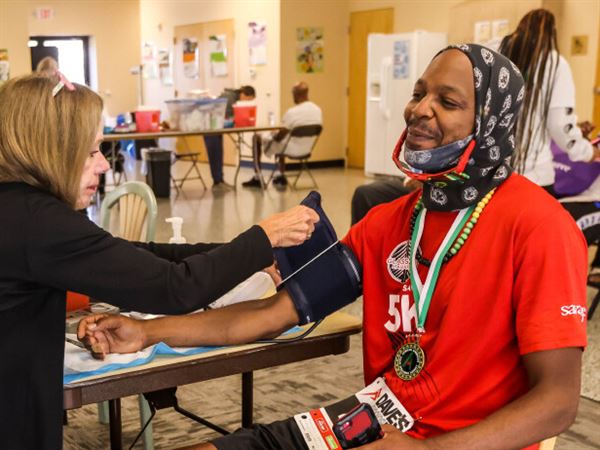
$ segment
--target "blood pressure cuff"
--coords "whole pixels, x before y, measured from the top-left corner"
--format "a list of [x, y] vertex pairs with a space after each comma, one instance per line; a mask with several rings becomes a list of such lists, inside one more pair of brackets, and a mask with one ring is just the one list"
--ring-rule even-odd
[[338, 240], [334, 229], [321, 206], [321, 195], [317, 192], [313, 191], [300, 203], [315, 210], [320, 218], [310, 239], [297, 247], [278, 248], [274, 251], [279, 270], [284, 281], [277, 289], [285, 288], [292, 299], [300, 317], [300, 325], [319, 320], [353, 301], [362, 294], [362, 268], [352, 251]]

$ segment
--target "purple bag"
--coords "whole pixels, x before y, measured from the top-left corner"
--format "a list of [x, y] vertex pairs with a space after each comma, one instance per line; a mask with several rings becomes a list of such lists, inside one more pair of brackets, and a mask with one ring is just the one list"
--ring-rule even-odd
[[553, 166], [555, 170], [555, 179], [554, 188], [556, 193], [562, 197], [576, 195], [586, 190], [595, 180], [600, 174], [600, 162], [589, 163], [587, 162], [575, 162], [570, 160], [567, 154], [557, 145], [552, 140], [551, 149], [553, 156]]

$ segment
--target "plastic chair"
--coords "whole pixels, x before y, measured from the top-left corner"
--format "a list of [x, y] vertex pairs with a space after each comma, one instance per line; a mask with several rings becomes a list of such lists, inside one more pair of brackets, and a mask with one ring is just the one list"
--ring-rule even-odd
[[557, 439], [556, 435], [555, 437], [548, 438], [541, 442], [539, 448], [539, 450], [553, 450], [555, 446]]
[[[312, 125], [305, 125], [292, 128], [286, 137], [284, 138], [283, 151], [276, 156], [289, 158], [300, 162], [300, 168], [296, 177], [292, 185], [295, 189], [302, 172], [306, 170], [312, 181], [313, 185], [306, 188], [319, 188], [307, 164], [308, 160], [311, 156], [313, 150], [323, 129], [321, 124], [314, 124]], [[300, 153], [296, 152], [293, 154], [289, 154], [289, 147], [291, 142], [296, 144], [296, 148], [300, 147], [304, 151]], [[272, 180], [276, 171], [274, 169], [266, 184], [268, 185]]]
[[110, 226], [110, 221], [112, 208], [118, 203], [119, 207], [119, 228], [116, 234], [126, 240], [138, 241], [142, 239], [144, 221], [146, 221], [146, 225], [145, 241], [150, 241], [154, 239], [157, 215], [157, 206], [156, 199], [152, 190], [146, 183], [135, 181], [130, 181], [119, 186], [112, 191], [106, 194], [102, 202], [100, 215], [102, 228], [108, 230]]
[[[144, 234], [143, 222], [146, 222], [145, 235], [145, 241], [150, 241], [154, 239], [157, 216], [157, 203], [152, 189], [145, 183], [137, 181], [130, 181], [119, 186], [107, 194], [102, 202], [100, 215], [102, 228], [108, 230], [111, 223], [111, 214], [114, 207], [118, 204], [119, 212], [119, 225], [117, 234], [124, 239], [135, 241], [141, 241]], [[149, 406], [143, 395], [139, 395], [140, 421], [142, 428], [151, 414]], [[143, 432], [144, 449], [149, 450], [153, 448], [152, 426], [150, 424]], [[108, 402], [98, 403], [99, 422], [108, 424]]]

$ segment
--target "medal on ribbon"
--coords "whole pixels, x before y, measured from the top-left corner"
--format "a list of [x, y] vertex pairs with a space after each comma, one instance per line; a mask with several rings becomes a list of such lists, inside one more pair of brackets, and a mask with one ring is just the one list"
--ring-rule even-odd
[[406, 343], [399, 348], [394, 359], [394, 368], [398, 377], [405, 381], [409, 381], [415, 378], [422, 370], [425, 364], [425, 353], [417, 341], [412, 341], [407, 343]]
[[410, 277], [413, 295], [417, 310], [417, 320], [418, 330], [416, 334], [409, 335], [406, 342], [398, 349], [394, 359], [394, 369], [399, 378], [406, 381], [413, 380], [423, 370], [426, 360], [425, 353], [420, 344], [420, 337], [425, 331], [424, 327], [431, 300], [439, 275], [443, 259], [473, 211], [474, 207], [462, 209], [458, 214], [433, 259], [424, 284], [420, 278], [417, 269], [416, 255], [423, 232], [426, 212], [425, 208], [421, 209], [418, 214], [410, 242]]

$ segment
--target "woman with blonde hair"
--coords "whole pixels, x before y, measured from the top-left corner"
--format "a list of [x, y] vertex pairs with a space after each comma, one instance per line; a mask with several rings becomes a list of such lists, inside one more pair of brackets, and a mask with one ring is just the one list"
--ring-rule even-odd
[[58, 63], [54, 58], [50, 56], [46, 56], [39, 61], [36, 67], [36, 72], [42, 74], [49, 76], [56, 76], [58, 72], [59, 68]]
[[[302, 206], [270, 217], [241, 234], [228, 244], [169, 245], [152, 243], [132, 243], [112, 237], [75, 210], [88, 206], [98, 186], [98, 176], [110, 168], [98, 148], [102, 138], [101, 117], [102, 99], [85, 86], [70, 83], [58, 73], [50, 77], [36, 74], [10, 80], [0, 88], [0, 201], [3, 211], [0, 227], [0, 387], [0, 437], [3, 449], [57, 449], [62, 447], [62, 388], [66, 290], [78, 292], [130, 309], [154, 313], [178, 314], [204, 307], [254, 273], [273, 265], [273, 247], [297, 245], [309, 237], [319, 216], [313, 211]], [[231, 261], [242, 262], [232, 269]]]

